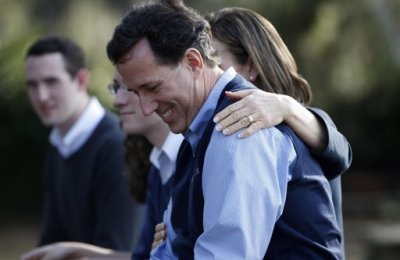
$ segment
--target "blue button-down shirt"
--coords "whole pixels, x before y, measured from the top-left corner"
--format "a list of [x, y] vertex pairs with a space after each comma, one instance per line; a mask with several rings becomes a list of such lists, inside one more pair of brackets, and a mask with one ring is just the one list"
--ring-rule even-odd
[[[287, 189], [287, 182], [291, 179], [290, 166], [296, 157], [293, 145], [288, 137], [275, 128], [269, 128], [258, 132], [249, 137], [239, 141], [235, 135], [225, 136], [219, 132], [214, 130], [205, 155], [202, 184], [204, 199], [204, 208], [203, 223], [204, 231], [196, 241], [194, 253], [196, 259], [262, 259], [267, 249], [275, 223], [282, 213]], [[225, 85], [236, 76], [236, 72], [232, 69], [228, 69], [219, 79], [185, 134], [186, 139], [195, 151], [207, 123], [211, 118], [216, 107], [218, 99]], [[172, 206], [171, 200], [164, 217], [168, 236], [165, 242], [152, 252], [152, 259], [176, 259], [171, 248], [171, 242], [175, 239], [176, 235], [171, 224], [171, 212]]]

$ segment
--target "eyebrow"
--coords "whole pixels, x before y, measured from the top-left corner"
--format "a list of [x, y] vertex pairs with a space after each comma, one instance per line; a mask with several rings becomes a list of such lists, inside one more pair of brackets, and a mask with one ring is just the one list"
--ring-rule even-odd
[[163, 80], [159, 80], [157, 81], [145, 83], [137, 87], [139, 88], [136, 89], [140, 90], [138, 89], [147, 88], [152, 88], [152, 87], [161, 85], [164, 81]]
[[34, 80], [28, 79], [25, 81], [25, 82], [26, 85], [30, 85], [38, 83]]
[[41, 82], [56, 81], [60, 80], [59, 79], [58, 77], [54, 76], [47, 76], [38, 80], [29, 78], [26, 78], [25, 82], [28, 84], [29, 82], [29, 84]]

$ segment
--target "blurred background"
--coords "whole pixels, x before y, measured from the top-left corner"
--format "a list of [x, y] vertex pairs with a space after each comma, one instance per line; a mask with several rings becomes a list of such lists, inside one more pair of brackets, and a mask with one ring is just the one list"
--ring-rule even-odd
[[[228, 6], [241, 6], [255, 10], [269, 19], [280, 33], [297, 61], [300, 71], [310, 83], [314, 92], [313, 106], [321, 107], [329, 113], [339, 129], [348, 139], [352, 146], [354, 158], [350, 170], [343, 175], [343, 200], [347, 259], [400, 259], [400, 172], [398, 164], [400, 160], [400, 101], [400, 0], [204, 0], [200, 1], [186, 0], [186, 4], [198, 10], [203, 14]], [[0, 259], [18, 259], [21, 254], [35, 245], [40, 222], [41, 202], [41, 171], [49, 129], [44, 129], [31, 109], [26, 94], [23, 72], [24, 53], [29, 45], [40, 36], [50, 34], [64, 35], [72, 38], [82, 46], [87, 55], [89, 66], [92, 72], [91, 93], [98, 96], [105, 106], [111, 106], [111, 98], [106, 90], [106, 86], [112, 78], [112, 66], [105, 55], [105, 48], [115, 26], [134, 1], [114, 0], [0, 0], [0, 215]]]

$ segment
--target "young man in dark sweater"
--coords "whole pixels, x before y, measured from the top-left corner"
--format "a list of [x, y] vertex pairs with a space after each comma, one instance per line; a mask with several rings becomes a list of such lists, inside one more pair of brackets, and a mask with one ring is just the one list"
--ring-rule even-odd
[[25, 63], [25, 75], [28, 95], [33, 108], [44, 125], [52, 128], [49, 140], [49, 147], [45, 165], [44, 186], [45, 200], [39, 246], [60, 241], [79, 241], [121, 250], [127, 250], [132, 247], [135, 221], [135, 206], [129, 194], [126, 180], [122, 173], [124, 168], [123, 145], [122, 147], [123, 136], [119, 126], [118, 120], [104, 109], [95, 97], [90, 97], [87, 91], [90, 73], [86, 68], [84, 54], [80, 47], [70, 40], [62, 37], [44, 37], [33, 43], [27, 51]]

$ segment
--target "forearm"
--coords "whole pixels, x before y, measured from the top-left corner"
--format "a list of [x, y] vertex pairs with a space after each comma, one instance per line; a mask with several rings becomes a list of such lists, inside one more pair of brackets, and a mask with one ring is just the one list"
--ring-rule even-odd
[[332, 179], [346, 171], [350, 167], [352, 159], [352, 152], [351, 147], [344, 135], [338, 131], [330, 116], [323, 111], [319, 109], [311, 107], [307, 109], [314, 114], [325, 127], [327, 132], [327, 146], [319, 153], [313, 153], [323, 169], [324, 172], [328, 179]]
[[130, 260], [131, 258], [131, 253], [129, 252], [113, 252], [106, 255], [100, 255], [88, 256], [84, 258], [87, 260], [117, 260], [115, 259], [122, 260]]
[[[111, 249], [96, 246], [88, 244], [70, 242], [71, 249], [75, 247], [76, 251], [72, 253], [75, 256], [82, 257], [86, 259], [103, 259], [101, 260], [110, 259], [119, 259], [123, 260], [126, 259], [130, 259], [131, 254], [129, 252], [115, 251]], [[65, 245], [68, 246], [68, 244]]]
[[317, 153], [323, 151], [327, 145], [327, 132], [325, 128], [321, 122], [317, 118], [314, 114], [309, 111], [302, 105], [289, 96], [283, 96], [282, 100], [287, 108], [287, 113], [284, 118], [284, 122], [299, 136], [310, 149]]
[[48, 259], [82, 259], [80, 258], [89, 259], [103, 259], [101, 260], [110, 259], [130, 259], [130, 252], [120, 252], [114, 251], [110, 249], [96, 246], [89, 244], [78, 242], [59, 242], [34, 249], [25, 254], [20, 258], [23, 260]]

